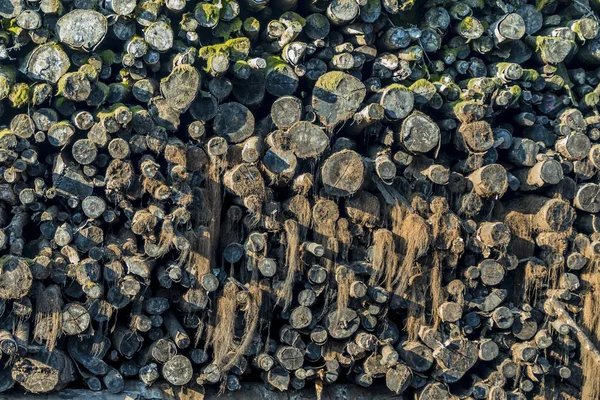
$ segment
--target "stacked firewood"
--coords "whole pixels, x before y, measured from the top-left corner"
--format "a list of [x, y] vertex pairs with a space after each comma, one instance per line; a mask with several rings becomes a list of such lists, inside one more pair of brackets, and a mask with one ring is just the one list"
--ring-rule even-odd
[[379, 385], [420, 400], [469, 399], [600, 399], [600, 269], [600, 67], [598, 0], [219, 0], [187, 2], [183, 0], [0, 0], [0, 392], [20, 388], [37, 394], [70, 387], [121, 393], [127, 380], [183, 386], [206, 385], [233, 392], [253, 380], [280, 391], [314, 387], [318, 398], [324, 386], [348, 382], [364, 387]]

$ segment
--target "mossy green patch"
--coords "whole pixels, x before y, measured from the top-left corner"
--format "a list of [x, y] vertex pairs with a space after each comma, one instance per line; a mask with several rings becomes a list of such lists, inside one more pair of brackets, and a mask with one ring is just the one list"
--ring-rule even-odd
[[114, 52], [109, 49], [105, 49], [107, 50], [103, 50], [100, 54], [103, 64], [109, 66], [115, 63], [116, 56]]
[[594, 107], [600, 103], [600, 95], [593, 91], [585, 95], [583, 99], [585, 104], [590, 107]]
[[241, 32], [242, 26], [242, 22], [240, 18], [236, 18], [229, 22], [221, 22], [214, 28], [212, 32], [215, 37], [219, 37], [225, 40], [229, 40], [233, 34]]
[[538, 72], [536, 70], [532, 69], [523, 69], [523, 74], [521, 78], [523, 81], [530, 82], [535, 82], [540, 76]]
[[89, 64], [83, 64], [78, 70], [78, 72], [82, 73], [86, 78], [88, 81], [93, 82], [97, 80], [99, 76], [99, 72], [98, 71], [93, 65]]
[[231, 39], [225, 42], [225, 45], [229, 48], [230, 56], [231, 61], [235, 62], [235, 61], [247, 58], [249, 54], [250, 48], [250, 40], [246, 37], [242, 38]]
[[188, 12], [183, 14], [180, 22], [179, 25], [182, 30], [188, 32], [194, 31], [198, 28], [198, 23], [195, 18], [193, 14]]
[[461, 100], [451, 103], [454, 114], [460, 119], [470, 119], [470, 116], [474, 110], [478, 109], [483, 106], [476, 101], [472, 100], [467, 100], [459, 101]]
[[72, 103], [72, 101], [68, 99], [61, 96], [60, 96], [53, 98], [53, 105], [55, 109], [62, 109], [66, 107], [69, 108]]
[[346, 74], [340, 71], [333, 71], [325, 74], [320, 77], [317, 81], [316, 85], [320, 88], [327, 91], [332, 92], [336, 90], [342, 80], [345, 78]]
[[[571, 52], [575, 46], [575, 42], [561, 37], [543, 36], [536, 36], [536, 52], [540, 53], [541, 59], [546, 63], [551, 64], [555, 64], [563, 61], [568, 52]], [[568, 45], [568, 48], [565, 46]]]
[[252, 17], [249, 17], [244, 20], [243, 25], [243, 30], [247, 32], [258, 32], [260, 29], [260, 23], [256, 18]]
[[277, 56], [269, 56], [271, 57], [267, 57], [266, 62], [267, 62], [266, 71], [267, 74], [271, 72], [272, 71], [281, 71], [286, 68], [287, 64], [286, 63], [281, 57]]
[[6, 30], [16, 36], [20, 35], [23, 31], [23, 28], [19, 27], [16, 23], [16, 18], [14, 18], [10, 20], [9, 25], [6, 29]]
[[83, 80], [87, 79], [87, 77], [84, 73], [77, 71], [79, 72], [73, 72], [67, 73], [60, 78], [57, 85], [57, 96], [62, 96], [65, 91], [66, 85], [67, 85], [69, 81], [74, 81]]
[[236, 38], [228, 40], [224, 43], [210, 46], [204, 46], [199, 49], [198, 56], [206, 60], [218, 53], [224, 53], [230, 57], [231, 61], [235, 61], [247, 58], [250, 50], [250, 39], [243, 37], [245, 38]]
[[12, 84], [16, 82], [16, 72], [15, 68], [9, 65], [0, 65], [0, 76], [4, 76], [10, 84]]
[[11, 90], [9, 94], [8, 98], [13, 108], [20, 108], [26, 105], [30, 102], [30, 87], [25, 83], [19, 83], [12, 86]]
[[424, 53], [422, 47], [418, 45], [416, 45], [410, 47], [403, 51], [403, 54], [409, 58], [413, 61], [419, 61], [423, 59], [423, 55]]
[[120, 103], [115, 103], [107, 108], [100, 110], [97, 114], [97, 118], [100, 120], [108, 118], [113, 117], [115, 113], [115, 111], [121, 107], [126, 107], [124, 104]]
[[239, 60], [234, 64], [233, 68], [235, 72], [242, 70], [246, 68], [249, 68], [249, 65], [247, 61], [243, 60]]
[[9, 95], [11, 88], [12, 84], [6, 76], [2, 75], [0, 75], [0, 100], [4, 99], [5, 98]]
[[511, 94], [512, 98], [511, 105], [515, 105], [521, 97], [522, 91], [521, 87], [518, 85], [512, 85], [509, 90]]
[[467, 88], [480, 92], [487, 95], [493, 93], [497, 88], [499, 86], [497, 81], [495, 79], [486, 77], [482, 77], [480, 78], [473, 78], [469, 80], [467, 84]]
[[548, 36], [537, 36], [536, 39], [536, 52], [538, 52], [543, 51], [546, 43], [546, 42], [554, 39], [556, 39]]
[[544, 8], [554, 2], [554, 0], [536, 0], [535, 4], [537, 11], [540, 11]]
[[14, 132], [11, 130], [7, 128], [3, 128], [5, 129], [0, 129], [0, 138], [1, 138], [7, 135], [14, 135]]
[[282, 23], [286, 24], [286, 22], [298, 22], [303, 28], [306, 24], [306, 20], [298, 14], [292, 11], [287, 11], [282, 14], [279, 19]]
[[460, 29], [464, 31], [470, 31], [479, 26], [480, 26], [480, 23], [475, 18], [471, 16], [467, 16], [461, 21], [460, 25]]
[[[40, 105], [42, 102], [44, 98], [45, 101], [48, 97], [48, 93], [47, 91], [48, 89], [47, 84], [35, 84], [31, 89], [32, 94], [31, 95], [32, 100], [32, 104], [36, 105]], [[51, 92], [51, 86], [49, 89], [50, 89]]]
[[145, 110], [145, 108], [139, 105], [135, 105], [130, 107], [130, 112], [131, 110], [132, 114], [136, 114], [137, 113]]
[[102, 93], [102, 98], [98, 99], [98, 103], [95, 104], [99, 105], [105, 102], [108, 97], [110, 93], [110, 88], [105, 83], [98, 81], [99, 82], [95, 82], [95, 90], [99, 91], [99, 93]]
[[404, 12], [408, 11], [412, 9], [416, 2], [416, 0], [404, 0], [402, 4], [399, 9]]
[[433, 91], [434, 93], [436, 90], [435, 85], [431, 82], [428, 80], [423, 78], [416, 81], [409, 87], [410, 90], [414, 92], [424, 93]]
[[444, 57], [446, 57], [450, 56], [456, 59], [458, 54], [458, 49], [455, 48], [445, 47], [442, 51]]
[[194, 12], [195, 17], [202, 26], [209, 27], [215, 26], [219, 22], [220, 16], [220, 9], [213, 4], [203, 2], [196, 5]]

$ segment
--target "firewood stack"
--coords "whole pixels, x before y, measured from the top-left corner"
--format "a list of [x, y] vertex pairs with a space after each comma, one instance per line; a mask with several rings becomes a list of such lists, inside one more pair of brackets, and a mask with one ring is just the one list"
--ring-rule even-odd
[[209, 385], [232, 392], [255, 380], [278, 392], [315, 386], [317, 399], [323, 387], [346, 381], [364, 387], [386, 385], [392, 393], [422, 400], [469, 399], [600, 399], [600, 187], [600, 41], [596, 0], [221, 0], [187, 2], [183, 0], [30, 1], [0, 0], [0, 392], [17, 389], [40, 394], [71, 387], [120, 393], [128, 379], [150, 385], [163, 380], [174, 386]]

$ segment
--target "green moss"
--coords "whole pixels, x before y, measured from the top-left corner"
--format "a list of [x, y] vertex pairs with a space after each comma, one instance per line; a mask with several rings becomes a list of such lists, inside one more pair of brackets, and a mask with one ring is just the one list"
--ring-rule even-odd
[[536, 52], [543, 51], [545, 46], [546, 42], [554, 39], [554, 38], [547, 36], [537, 36], [536, 39]]
[[554, 2], [554, 0], [536, 0], [535, 4], [537, 11], [540, 11], [548, 5]]
[[456, 59], [458, 54], [458, 49], [454, 48], [445, 47], [442, 51], [443, 55], [443, 57], [447, 57], [450, 56]]
[[64, 92], [68, 81], [73, 78], [76, 80], [82, 80], [87, 79], [86, 75], [84, 73], [80, 72], [69, 72], [71, 73], [67, 73], [60, 78], [57, 85], [58, 90], [57, 91], [57, 96], [61, 96]]
[[239, 60], [234, 64], [233, 68], [235, 72], [236, 72], [249, 67], [249, 65], [247, 61], [243, 60]]
[[224, 39], [229, 40], [233, 34], [241, 31], [242, 26], [242, 22], [240, 18], [236, 18], [229, 22], [221, 22], [214, 28], [212, 32], [215, 37], [219, 37]]
[[13, 131], [7, 128], [3, 128], [5, 129], [0, 129], [0, 138], [1, 138], [7, 135], [14, 135]]
[[404, 85], [397, 83], [392, 83], [386, 87], [386, 90], [394, 90], [409, 91], [409, 88], [408, 88]]
[[207, 46], [201, 46], [198, 52], [199, 57], [200, 57], [206, 60], [214, 55], [218, 53], [224, 53], [228, 54], [229, 50], [225, 44], [215, 44], [217, 45]]
[[121, 68], [118, 72], [118, 79], [122, 81], [126, 80], [129, 76], [129, 72], [128, 68]]
[[483, 23], [476, 18], [471, 16], [468, 16], [463, 19], [459, 25], [458, 32], [459, 30], [460, 35], [469, 40], [475, 39], [481, 36], [485, 29]]
[[136, 114], [137, 113], [145, 110], [145, 108], [139, 105], [135, 105], [130, 107], [130, 112], [131, 110], [132, 114]]
[[236, 39], [231, 39], [222, 44], [218, 44], [210, 46], [204, 46], [199, 49], [198, 56], [206, 60], [218, 53], [222, 53], [227, 54], [233, 62], [238, 60], [247, 58], [250, 50], [250, 40], [247, 38], [234, 38]]
[[286, 21], [293, 22], [298, 22], [303, 28], [306, 24], [306, 20], [298, 14], [292, 11], [287, 11], [282, 14], [279, 19], [284, 25]]
[[235, 62], [236, 61], [241, 59], [245, 59], [248, 57], [250, 49], [250, 40], [246, 37], [242, 38], [231, 39], [225, 42], [225, 45], [228, 47], [231, 61]]
[[469, 80], [467, 84], [467, 88], [480, 92], [487, 95], [493, 93], [497, 89], [499, 85], [497, 81], [492, 78], [483, 77], [481, 78], [473, 78]]
[[199, 22], [203, 25], [209, 26], [213, 26], [217, 24], [220, 18], [220, 11], [218, 7], [212, 4], [208, 3], [198, 3], [195, 8], [195, 15], [201, 18]]
[[281, 71], [286, 68], [287, 64], [286, 63], [281, 57], [275, 56], [271, 56], [266, 59], [267, 64], [266, 71], [267, 74], [271, 72], [272, 71]]
[[102, 98], [98, 100], [97, 106], [105, 102], [108, 97], [110, 92], [110, 88], [104, 83], [99, 81], [94, 83], [96, 90], [98, 90], [101, 94], [102, 92]]
[[565, 81], [561, 76], [557, 75], [552, 75], [554, 76], [548, 77], [546, 78], [547, 86], [548, 84], [550, 88], [554, 90], [558, 90], [562, 89], [565, 85]]
[[585, 104], [590, 107], [594, 107], [600, 103], [600, 95], [593, 91], [585, 95], [583, 99]]
[[430, 101], [433, 97], [437, 91], [436, 87], [433, 83], [426, 79], [419, 79], [412, 84], [409, 88], [414, 94], [415, 98], [415, 102], [419, 104], [424, 104]]
[[115, 63], [115, 59], [116, 57], [115, 53], [111, 50], [109, 49], [105, 49], [107, 50], [103, 50], [100, 54], [102, 61], [105, 65], [109, 66]]
[[82, 73], [86, 78], [88, 81], [93, 82], [97, 80], [99, 76], [98, 70], [92, 65], [90, 64], [83, 64], [78, 70], [78, 72]]
[[20, 108], [26, 105], [30, 102], [30, 87], [25, 83], [18, 83], [12, 87], [8, 98], [13, 108]]
[[260, 29], [260, 23], [256, 18], [252, 17], [249, 17], [244, 20], [243, 25], [243, 30], [247, 32], [258, 32]]
[[467, 16], [461, 21], [460, 25], [460, 29], [464, 31], [470, 31], [480, 25], [478, 21], [473, 17], [471, 16]]
[[1, 65], [0, 63], [0, 76], [3, 76], [12, 84], [16, 82], [16, 72], [15, 68], [9, 65]]
[[101, 71], [103, 64], [102, 58], [97, 54], [93, 54], [89, 56], [87, 63], [88, 64], [94, 68], [95, 68], [98, 73]]
[[165, 82], [167, 82], [175, 76], [178, 75], [183, 75], [188, 73], [195, 74], [196, 72], [195, 68], [192, 65], [188, 64], [181, 64], [176, 66], [175, 66], [171, 72], [168, 76], [161, 79], [161, 84]]
[[579, 40], [583, 41], [595, 38], [592, 35], [598, 31], [598, 23], [596, 20], [589, 18], [582, 18], [571, 23], [571, 30], [577, 34]]
[[11, 88], [12, 84], [6, 76], [2, 75], [0, 75], [0, 100], [4, 99], [5, 98], [9, 95]]
[[423, 78], [416, 81], [408, 88], [413, 92], [417, 91], [422, 93], [425, 92], [431, 91], [435, 91], [435, 85], [431, 82], [428, 80]]
[[415, 5], [415, 0], [404, 0], [402, 4], [399, 9], [404, 12], [409, 10], [413, 9], [414, 3]]
[[511, 106], [517, 103], [521, 96], [522, 92], [522, 90], [520, 86], [518, 85], [512, 85], [509, 90], [512, 96]]
[[475, 101], [471, 100], [460, 101], [454, 102], [452, 107], [454, 113], [458, 118], [462, 120], [466, 116], [470, 114], [472, 110], [476, 109], [482, 106]]
[[497, 69], [499, 73], [501, 73], [512, 65], [512, 63], [508, 62], [501, 62], [497, 64], [496, 65]]
[[99, 111], [98, 110], [97, 117], [100, 121], [101, 120], [108, 118], [114, 117], [115, 112], [118, 108], [122, 107], [126, 107], [124, 104], [120, 103], [116, 103], [106, 108]]
[[[8, 261], [13, 259], [17, 259], [20, 262], [25, 262], [29, 267], [33, 266], [34, 262], [34, 260], [29, 258], [10, 255], [5, 255], [0, 258], [0, 270], [4, 269], [4, 264]], [[0, 133], [0, 137], [2, 136]]]
[[423, 59], [423, 54], [424, 54], [423, 50], [421, 46], [416, 45], [408, 48], [403, 51], [402, 53], [413, 61], [419, 61]]
[[[47, 100], [48, 98], [48, 94], [46, 85], [49, 86], [48, 84], [35, 84], [32, 88], [31, 92], [32, 102], [33, 105], [40, 105], [43, 99]], [[51, 88], [50, 86], [50, 90], [51, 92]]]
[[569, 52], [572, 52], [575, 46], [574, 42], [561, 37], [543, 36], [536, 36], [536, 52], [539, 52], [542, 60], [546, 63], [551, 64], [555, 64], [562, 61], [562, 59], [557, 59], [557, 54], [560, 56], [565, 55], [561, 52], [557, 52], [557, 49], [561, 49], [561, 45], [568, 43], [570, 45]]
[[523, 69], [523, 74], [521, 78], [523, 81], [530, 82], [535, 82], [540, 76], [538, 72], [536, 70], [532, 69]]
[[346, 75], [345, 73], [338, 71], [333, 71], [325, 74], [321, 76], [318, 80], [316, 84], [321, 89], [332, 92], [336, 90], [340, 83]]
[[9, 32], [16, 36], [20, 35], [23, 31], [23, 28], [19, 27], [16, 23], [16, 18], [12, 18], [14, 19], [11, 19], [7, 28], [5, 29]]
[[67, 107], [71, 107], [68, 105], [73, 103], [72, 101], [61, 96], [60, 96], [53, 98], [52, 103], [54, 108], [59, 110], [64, 108]]
[[501, 62], [496, 65], [496, 77], [506, 80], [511, 79], [507, 77], [508, 72], [514, 77], [512, 79], [520, 79], [522, 75], [522, 69], [520, 65], [515, 63], [505, 62]]
[[193, 14], [188, 12], [183, 14], [181, 20], [179, 24], [181, 29], [188, 32], [194, 31], [198, 28], [198, 23], [195, 18]]
[[215, 56], [210, 56], [212, 57], [209, 57], [206, 63], [206, 67], [202, 69], [207, 73], [211, 73], [211, 72], [213, 68], [212, 64], [214, 57]]

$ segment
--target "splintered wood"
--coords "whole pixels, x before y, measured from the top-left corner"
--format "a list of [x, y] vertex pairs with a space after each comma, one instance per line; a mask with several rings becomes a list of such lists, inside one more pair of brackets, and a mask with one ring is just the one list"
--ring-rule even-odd
[[0, 392], [23, 389], [34, 394], [80, 388], [117, 394], [134, 386], [153, 390], [170, 386], [171, 393], [231, 392], [261, 385], [261, 392], [305, 389], [318, 397], [354, 398], [348, 385], [375, 387], [373, 398], [404, 396], [418, 400], [600, 399], [600, 112], [599, 0], [78, 0], [0, 1]]

